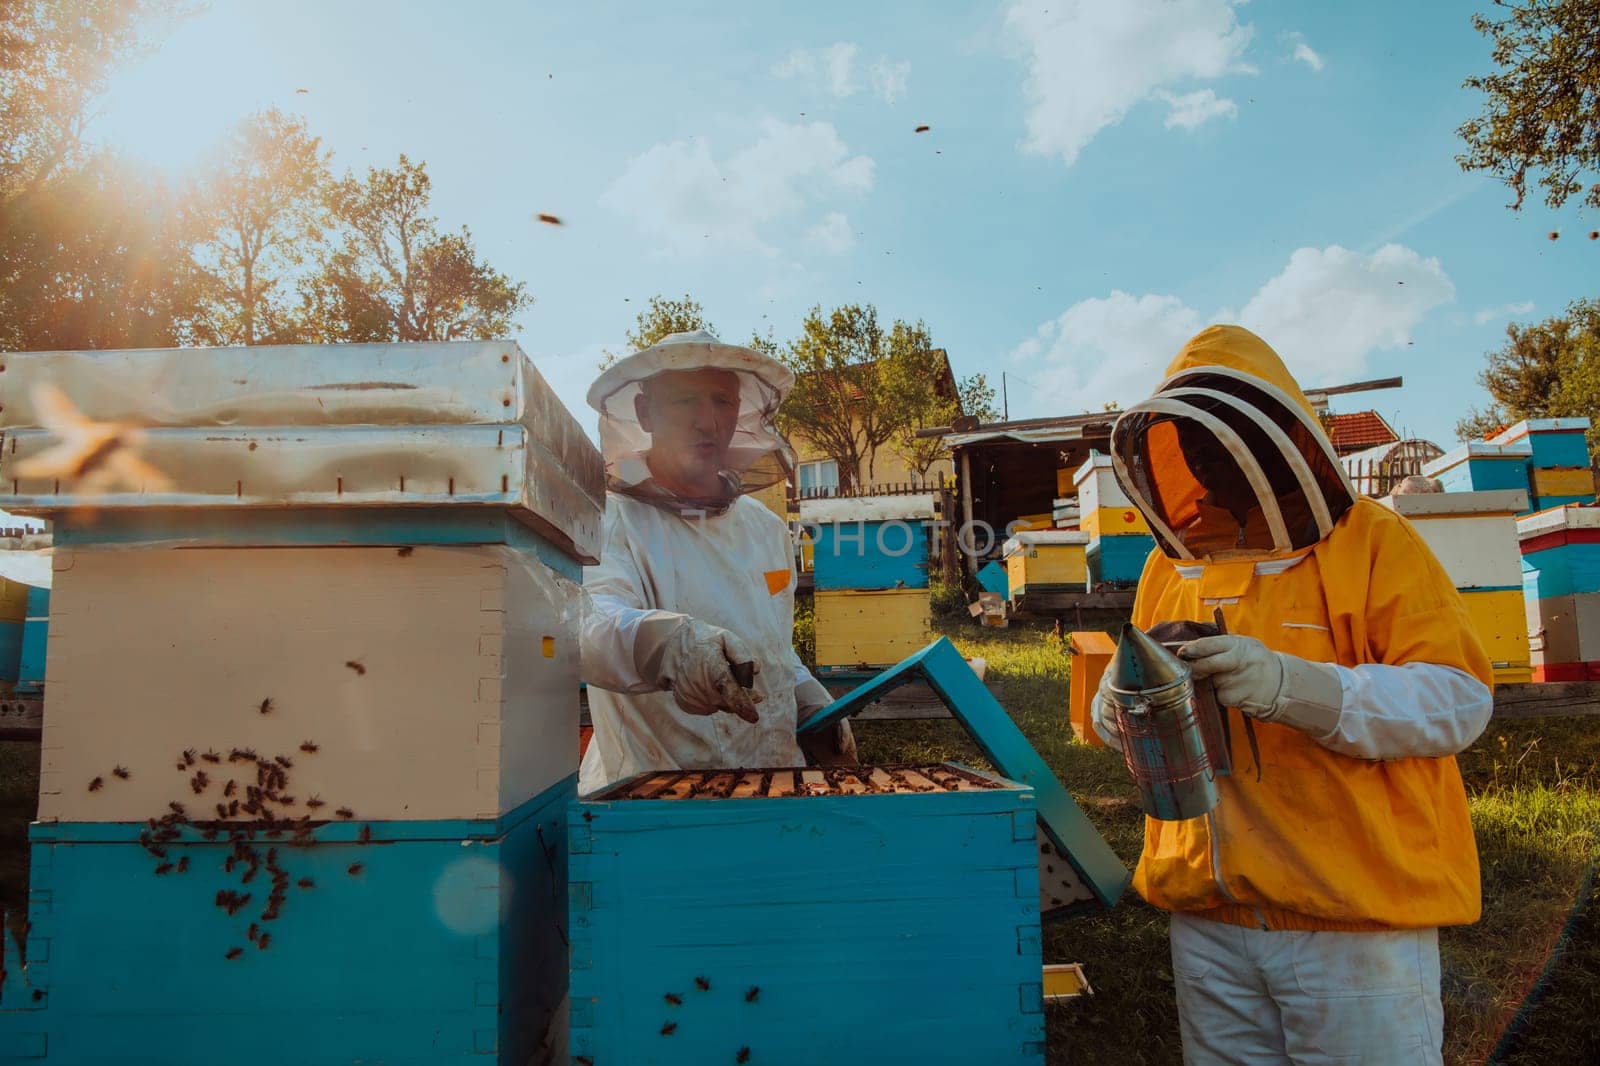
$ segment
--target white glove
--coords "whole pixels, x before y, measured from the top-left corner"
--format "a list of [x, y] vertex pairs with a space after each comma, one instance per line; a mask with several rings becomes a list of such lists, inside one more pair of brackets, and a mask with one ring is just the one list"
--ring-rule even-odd
[[1180, 647], [1177, 654], [1190, 665], [1195, 680], [1213, 678], [1219, 705], [1233, 708], [1260, 720], [1285, 724], [1319, 738], [1329, 736], [1338, 726], [1343, 700], [1342, 684], [1336, 665], [1317, 663], [1268, 649], [1261, 641], [1248, 636], [1223, 635], [1199, 638]]
[[[848, 719], [841, 719], [830, 728], [817, 732], [799, 735], [797, 739], [802, 750], [811, 764], [824, 766], [859, 765], [859, 755], [852, 729]], [[814, 715], [832, 702], [832, 696], [824, 686], [814, 678], [809, 678], [795, 688], [797, 711], [797, 726], [802, 725]]]
[[1092, 702], [1091, 713], [1091, 722], [1096, 732], [1106, 744], [1121, 752], [1123, 745], [1122, 739], [1115, 716], [1115, 703], [1109, 695], [1109, 670], [1102, 675]]
[[686, 617], [668, 636], [661, 650], [659, 675], [661, 687], [670, 689], [680, 707], [691, 715], [708, 715], [725, 710], [750, 723], [759, 721], [752, 693], [743, 688], [732, 674], [732, 664], [752, 662], [756, 673], [761, 669], [754, 656], [740, 638], [727, 630]]

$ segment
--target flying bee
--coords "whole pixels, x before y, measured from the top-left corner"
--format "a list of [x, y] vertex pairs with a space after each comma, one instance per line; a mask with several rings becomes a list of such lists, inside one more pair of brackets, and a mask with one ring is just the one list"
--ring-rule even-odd
[[258, 706], [258, 712], [264, 715], [270, 713], [274, 708], [274, 702], [272, 698], [268, 697], [263, 699]]
[[219, 753], [213, 750], [209, 750], [200, 757], [205, 761], [214, 764], [220, 763], [222, 758]]
[[103, 786], [103, 778], [97, 776], [91, 780], [88, 786], [88, 791], [93, 792], [99, 791]]
[[313, 795], [305, 801], [305, 807], [312, 809], [316, 809], [325, 805], [324, 801], [320, 800], [317, 796]]
[[750, 1057], [750, 1050], [748, 1046], [742, 1046], [738, 1051], [736, 1055], [736, 1062], [740, 1064], [747, 1063]]
[[188, 766], [192, 766], [196, 760], [196, 756], [195, 749], [191, 748], [184, 750], [181, 754], [182, 761]]
[[342, 819], [352, 819], [354, 815], [354, 811], [346, 807], [341, 807], [336, 809], [337, 816]]
[[751, 986], [747, 991], [745, 995], [745, 1001], [748, 1003], [755, 1003], [759, 997], [760, 991], [759, 986]]
[[694, 980], [697, 987], [702, 991], [709, 991], [711, 986], [709, 981], [706, 977], [697, 976]]
[[112, 771], [113, 775], [122, 780], [128, 780], [132, 774], [124, 767], [118, 764]]
[[301, 751], [309, 754], [317, 752], [320, 746], [309, 740], [305, 740], [299, 747]]
[[683, 1003], [681, 997], [672, 993], [668, 993], [664, 995], [665, 1002], [673, 1006], [679, 1006]]
[[363, 676], [366, 672], [366, 668], [364, 664], [358, 660], [350, 660], [345, 663], [346, 667], [356, 672], [358, 676]]

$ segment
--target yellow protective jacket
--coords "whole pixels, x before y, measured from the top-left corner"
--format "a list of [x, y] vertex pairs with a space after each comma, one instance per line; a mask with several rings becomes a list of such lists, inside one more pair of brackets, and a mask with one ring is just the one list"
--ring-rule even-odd
[[[1217, 533], [1214, 519], [1229, 512], [1211, 506], [1179, 456], [1173, 402], [1136, 404], [1119, 424], [1112, 448], [1127, 489], [1161, 533], [1139, 581], [1133, 620], [1141, 629], [1172, 620], [1210, 621], [1220, 605], [1230, 633], [1255, 637], [1276, 651], [1338, 665], [1433, 663], [1490, 685], [1492, 672], [1451, 581], [1412, 527], [1393, 511], [1351, 492], [1302, 393], [1276, 354], [1260, 339], [1238, 327], [1212, 327], [1195, 338], [1176, 358], [1155, 397], [1187, 395], [1232, 427], [1242, 423], [1214, 394], [1242, 395], [1261, 406], [1311, 464], [1326, 513], [1314, 518], [1302, 488], [1276, 459], [1264, 465], [1288, 540], [1239, 548]], [[1479, 868], [1463, 785], [1454, 755], [1352, 758], [1285, 724], [1255, 724], [1260, 748], [1260, 780], [1242, 728], [1232, 729], [1232, 774], [1219, 779], [1220, 802], [1210, 815], [1177, 823], [1147, 819], [1145, 845], [1133, 883], [1154, 906], [1270, 929], [1371, 930], [1471, 923], [1480, 915]], [[1257, 513], [1236, 532], [1241, 542], [1264, 525]], [[1241, 427], [1239, 437], [1259, 455], [1269, 447]], [[1250, 377], [1271, 384], [1274, 400], [1249, 386]]]

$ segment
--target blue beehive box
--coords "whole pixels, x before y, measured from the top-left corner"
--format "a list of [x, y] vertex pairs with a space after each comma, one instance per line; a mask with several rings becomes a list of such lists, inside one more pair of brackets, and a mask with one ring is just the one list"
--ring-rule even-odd
[[1119, 585], [1133, 585], [1138, 581], [1149, 553], [1155, 546], [1154, 537], [1147, 534], [1123, 534], [1101, 536], [1091, 541], [1086, 550], [1088, 574], [1087, 582], [1090, 590], [1102, 584]]
[[811, 500], [801, 501], [801, 522], [812, 535], [814, 545], [812, 555], [815, 587], [818, 591], [913, 589], [929, 588], [931, 542], [929, 526], [935, 514], [932, 494], [896, 496]]
[[18, 694], [37, 695], [44, 686], [49, 612], [50, 589], [29, 587], [25, 620], [23, 626], [17, 688]]
[[1445, 491], [1479, 491], [1516, 490], [1531, 494], [1528, 469], [1533, 453], [1532, 447], [1526, 439], [1503, 444], [1478, 442], [1467, 443], [1424, 465], [1422, 472], [1424, 476], [1438, 479]]
[[939, 767], [667, 773], [640, 777], [571, 808], [572, 1058], [573, 1063], [1027, 1063], [1043, 1063], [1044, 1030], [1034, 793], [1025, 786], [948, 766]]
[[[298, 847], [293, 830], [271, 839], [258, 830], [244, 843], [259, 869], [246, 883], [247, 863], [224, 869], [235, 848], [224, 836], [209, 842], [190, 826], [153, 854], [138, 842], [147, 825], [120, 823], [39, 823], [32, 834], [27, 967], [8, 936], [4, 968], [11, 976], [0, 991], [0, 1063], [213, 1065], [219, 1062], [252, 1064], [447, 1063], [562, 1061], [565, 1042], [565, 809], [573, 794], [571, 779], [503, 818], [486, 821], [375, 823], [365, 843], [362, 822], [321, 826]], [[220, 891], [251, 896], [234, 914], [215, 904]], [[275, 870], [282, 870], [283, 902], [273, 909]]]
[[1525, 420], [1513, 425], [1491, 439], [1490, 444], [1502, 446], [1527, 446], [1529, 466], [1536, 469], [1588, 467], [1590, 462], [1586, 433], [1590, 426], [1590, 418], [1578, 417]]

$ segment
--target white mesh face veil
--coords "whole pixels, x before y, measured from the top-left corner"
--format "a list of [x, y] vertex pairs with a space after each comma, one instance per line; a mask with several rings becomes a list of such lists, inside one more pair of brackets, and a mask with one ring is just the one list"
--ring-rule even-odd
[[1111, 449], [1118, 479], [1146, 517], [1164, 553], [1179, 559], [1200, 559], [1227, 551], [1290, 552], [1306, 549], [1328, 535], [1356, 497], [1323, 432], [1301, 406], [1269, 382], [1232, 368], [1202, 366], [1185, 369], [1165, 381], [1151, 398], [1128, 409], [1115, 424]]
[[721, 473], [728, 491], [719, 499], [680, 500], [693, 508], [718, 509], [727, 505], [735, 496], [764, 488], [790, 476], [794, 467], [794, 454], [774, 424], [778, 407], [793, 385], [793, 374], [778, 362], [750, 348], [723, 343], [707, 331], [675, 333], [609, 367], [590, 387], [586, 401], [600, 413], [600, 438], [609, 489], [659, 502], [665, 498], [678, 499], [654, 482], [648, 462], [653, 435], [640, 424], [635, 402], [651, 378], [674, 371], [722, 370], [732, 372], [738, 380], [738, 414]]

